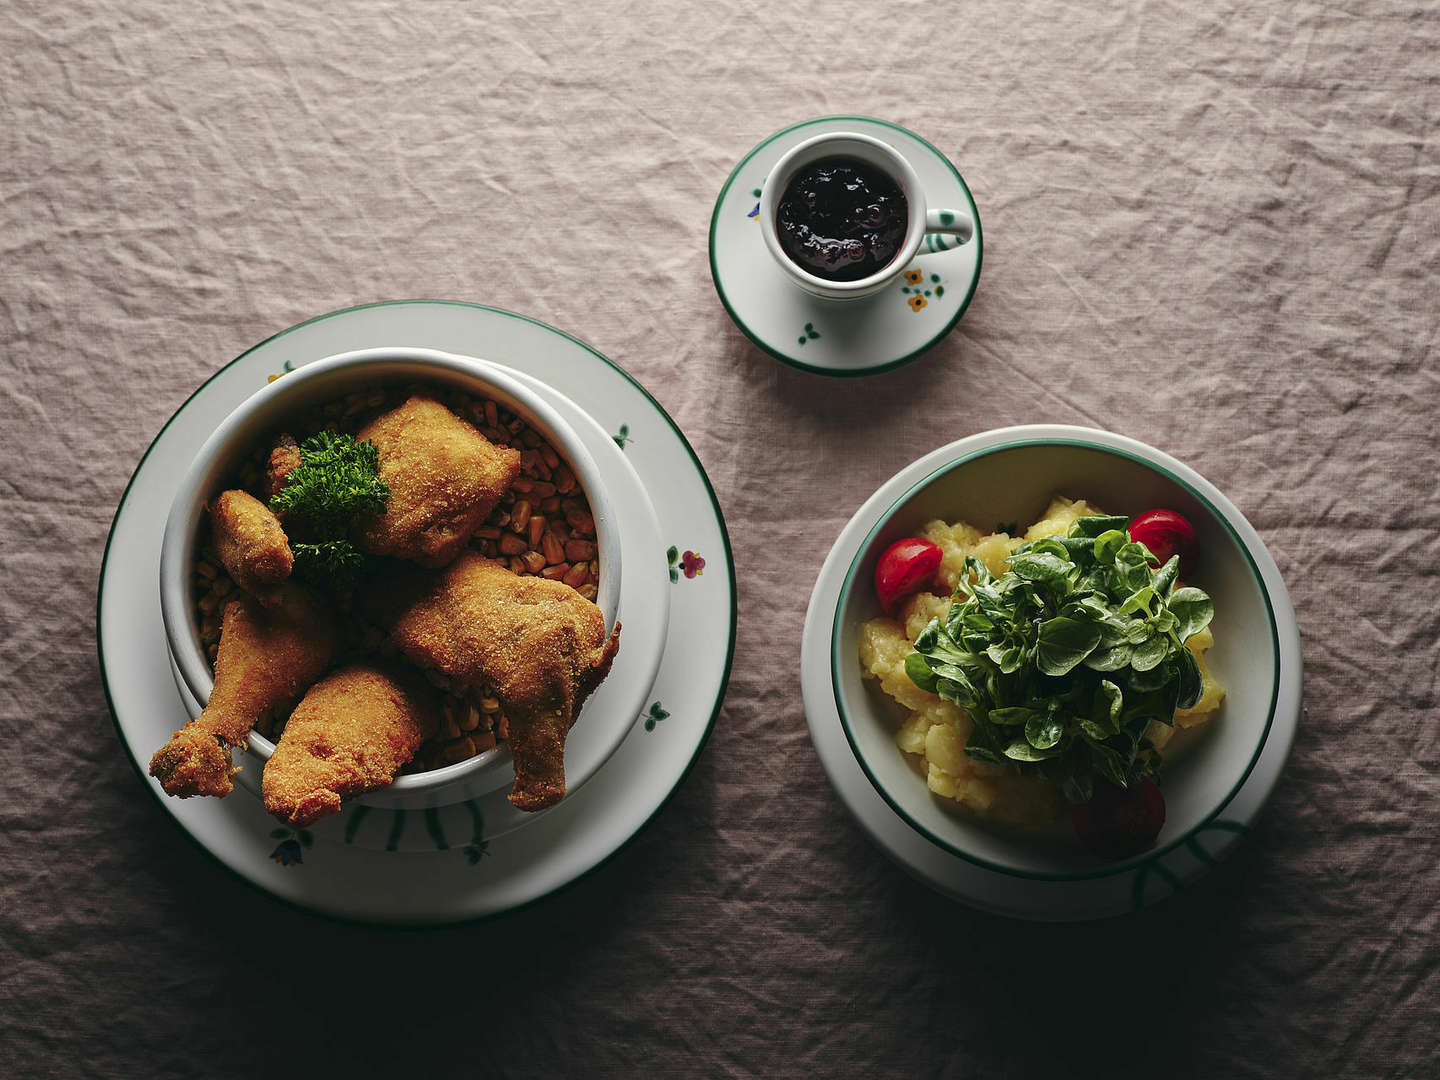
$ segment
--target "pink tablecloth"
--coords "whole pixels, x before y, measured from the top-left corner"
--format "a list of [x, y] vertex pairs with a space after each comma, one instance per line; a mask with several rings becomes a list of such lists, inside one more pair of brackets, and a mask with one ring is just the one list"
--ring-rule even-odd
[[[460, 4], [12, 0], [0, 8], [0, 568], [0, 725], [8, 762], [0, 792], [0, 1050], [7, 1075], [257, 1075], [262, 1058], [281, 1070], [537, 1074], [1072, 1076], [1146, 1069], [1153, 1076], [1433, 1076], [1439, 1015], [1437, 802], [1437, 275], [1440, 271], [1440, 7], [1433, 2], [1021, 4]], [[94, 653], [94, 588], [107, 526], [130, 471], [167, 416], [211, 371], [254, 342], [305, 317], [359, 302], [416, 295], [473, 299], [521, 311], [581, 335], [644, 381], [688, 433], [718, 490], [736, 546], [741, 618], [731, 691], [706, 752], [666, 812], [621, 856], [576, 889], [501, 923], [427, 934], [358, 930], [287, 910], [242, 887], [188, 844], [137, 781], [112, 735]], [[1030, 420], [1098, 424], [1164, 447], [1222, 486], [1263, 534], [1292, 587], [1307, 655], [1306, 710], [1289, 770], [1239, 855], [1191, 890], [1135, 918], [1079, 927], [1037, 927], [972, 913], [910, 881], [867, 842], [828, 786], [808, 742], [796, 677], [799, 631], [813, 575], [844, 519], [882, 479], [943, 440]], [[739, 155], [778, 126], [832, 111], [874, 114], [918, 130], [959, 164], [983, 214], [987, 249], [980, 291], [958, 330], [919, 363], [869, 380], [830, 381], [779, 367], [731, 326], [708, 281], [705, 228], [715, 194]]]

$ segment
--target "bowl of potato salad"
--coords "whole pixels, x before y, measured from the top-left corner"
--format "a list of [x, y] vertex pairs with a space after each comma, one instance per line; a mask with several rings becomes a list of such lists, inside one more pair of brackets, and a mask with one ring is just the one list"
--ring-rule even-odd
[[1260, 537], [1218, 489], [1171, 457], [1132, 440], [1074, 435], [988, 440], [943, 462], [893, 500], [858, 546], [840, 589], [832, 633], [831, 677], [840, 721], [855, 758], [880, 797], [913, 829], [947, 852], [1001, 873], [1056, 881], [1121, 873], [1188, 840], [1218, 816], [1250, 777], [1271, 732], [1281, 691], [1281, 638], [1294, 636], [1293, 614]]

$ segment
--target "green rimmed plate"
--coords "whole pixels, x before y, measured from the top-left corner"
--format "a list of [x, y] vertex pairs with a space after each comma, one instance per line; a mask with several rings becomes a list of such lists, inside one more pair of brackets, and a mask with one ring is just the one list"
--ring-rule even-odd
[[[766, 138], [743, 158], [721, 188], [711, 219], [709, 245], [712, 280], [725, 310], [745, 335], [762, 350], [789, 365], [818, 374], [848, 376], [874, 374], [912, 361], [947, 335], [963, 315], [977, 287], [983, 255], [983, 237], [978, 209], [959, 171], [939, 150], [914, 132], [882, 120], [857, 116], [826, 116], [787, 127]], [[817, 134], [852, 130], [887, 142], [909, 160], [921, 179], [929, 203], [969, 213], [976, 229], [970, 242], [951, 250], [928, 252], [923, 248], [894, 287], [866, 299], [842, 301], [823, 300], [799, 289], [778, 269], [764, 244], [758, 224], [759, 193], [769, 169], [794, 145]]]
[[[692, 450], [663, 408], [621, 369], [573, 337], [523, 316], [477, 305], [442, 301], [406, 301], [348, 309], [302, 323], [263, 342], [216, 373], [171, 418], [141, 460], [117, 510], [102, 566], [97, 617], [101, 669], [118, 735], [150, 793], [200, 847], [248, 883], [286, 902], [332, 916], [374, 922], [417, 924], [454, 922], [494, 915], [531, 903], [585, 875], [621, 849], [654, 816], [680, 784], [708, 737], [728, 680], [735, 630], [735, 581], [728, 537], [712, 488]], [[492, 837], [479, 802], [433, 812], [367, 811], [313, 830], [281, 829], [244, 789], [223, 800], [167, 799], [143, 772], [152, 750], [187, 718], [170, 674], [156, 587], [160, 531], [185, 463], [214, 426], [272, 373], [336, 352], [384, 344], [416, 345], [484, 357], [541, 380], [576, 402], [598, 423], [650, 494], [660, 524], [656, 574], [670, 593], [670, 625], [659, 673], [625, 741], [595, 777], [569, 799], [523, 828]]]
[[[941, 448], [900, 471], [866, 502], [842, 532], [817, 578], [802, 642], [802, 684], [812, 739], [832, 785], [869, 835], [903, 868], [941, 891], [985, 910], [1036, 920], [1074, 920], [1122, 914], [1180, 890], [1230, 851], [1268, 798], [1290, 749], [1300, 711], [1302, 671], [1298, 630], [1284, 582], [1259, 536], [1222, 494], [1186, 466], [1134, 440], [1092, 429], [1038, 425], [982, 433]], [[1173, 814], [1154, 851], [1108, 867], [1084, 856], [1066, 836], [997, 830], [955, 814], [931, 796], [895, 746], [886, 703], [860, 681], [857, 656], [858, 624], [879, 610], [864, 581], [877, 551], [929, 518], [966, 519], [988, 529], [998, 520], [1030, 520], [1053, 493], [1092, 498], [1119, 513], [1174, 502], [1209, 537], [1214, 553], [1198, 575], [1216, 598], [1216, 672], [1232, 693], [1213, 729], [1167, 772]]]

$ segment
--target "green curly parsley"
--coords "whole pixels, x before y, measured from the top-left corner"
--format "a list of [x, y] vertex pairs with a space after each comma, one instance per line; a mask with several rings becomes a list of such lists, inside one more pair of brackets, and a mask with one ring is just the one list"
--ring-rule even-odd
[[372, 442], [356, 442], [351, 435], [322, 431], [300, 443], [300, 464], [289, 473], [284, 487], [269, 501], [273, 511], [299, 523], [310, 541], [293, 544], [295, 574], [313, 583], [341, 590], [352, 585], [364, 559], [347, 536], [350, 524], [357, 515], [384, 513], [389, 497], [389, 487], [379, 479], [378, 449]]

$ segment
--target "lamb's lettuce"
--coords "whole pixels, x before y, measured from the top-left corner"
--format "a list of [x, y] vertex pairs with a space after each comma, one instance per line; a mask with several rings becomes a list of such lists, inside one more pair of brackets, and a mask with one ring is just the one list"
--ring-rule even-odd
[[1124, 517], [1091, 516], [1078, 519], [1067, 535], [1020, 544], [1009, 556], [1007, 572], [996, 578], [975, 556], [967, 557], [947, 618], [933, 620], [920, 634], [904, 666], [914, 684], [964, 708], [974, 723], [965, 751], [979, 760], [1008, 764], [1025, 775], [1039, 775], [1057, 784], [1072, 802], [1088, 802], [1097, 777], [1123, 788], [1158, 769], [1159, 755], [1144, 736], [1152, 719], [1171, 726], [1176, 709], [1194, 705], [1202, 691], [1199, 667], [1184, 642], [1209, 625], [1215, 611], [1207, 594], [1192, 585], [1177, 589], [1178, 557], [1155, 569], [1148, 549], [1127, 537]]

